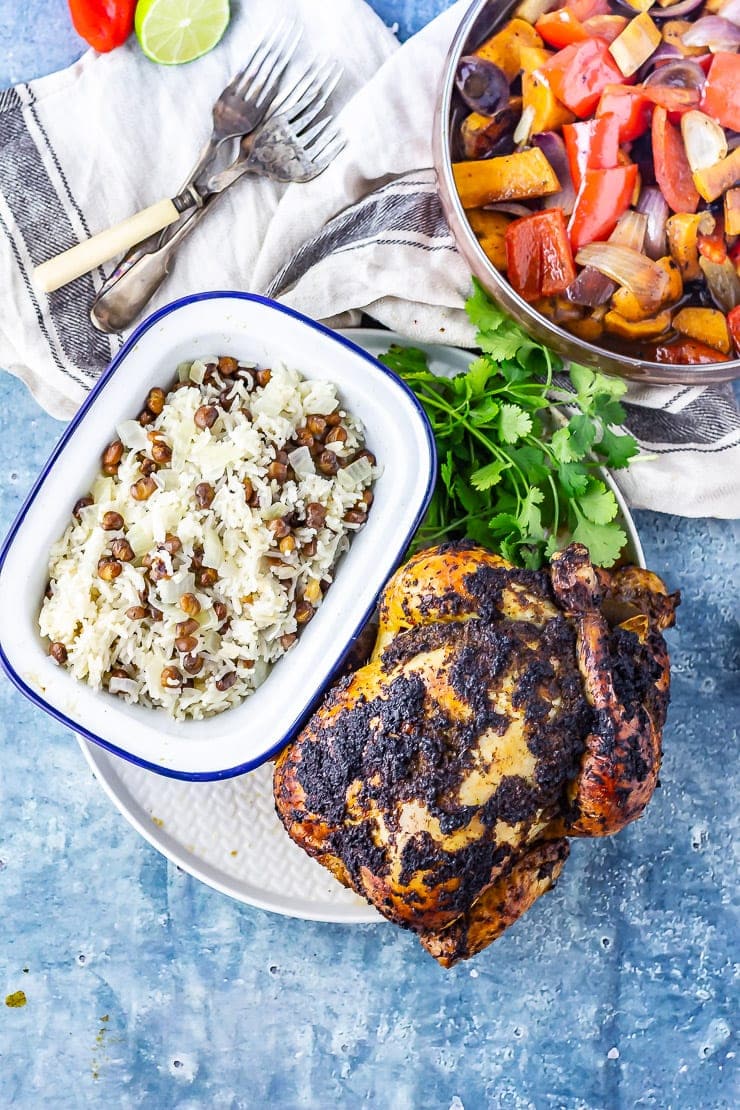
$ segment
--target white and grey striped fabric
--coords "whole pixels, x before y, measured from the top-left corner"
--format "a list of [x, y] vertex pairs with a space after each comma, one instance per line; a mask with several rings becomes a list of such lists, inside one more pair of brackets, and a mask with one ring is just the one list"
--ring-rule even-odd
[[[228, 192], [180, 252], [175, 269], [151, 308], [185, 294], [210, 289], [244, 289], [271, 294], [313, 317], [346, 327], [358, 323], [363, 312], [416, 341], [471, 345], [473, 335], [462, 308], [471, 280], [444, 220], [430, 164], [434, 104], [445, 53], [466, 2], [456, 4], [403, 47], [362, 0], [283, 0], [279, 9], [304, 24], [303, 59], [314, 53], [338, 57], [345, 67], [335, 106], [349, 142], [341, 157], [315, 182], [283, 189], [267, 181], [245, 181]], [[69, 417], [126, 337], [101, 335], [89, 323], [88, 308], [104, 274], [91, 273], [48, 297], [35, 291], [30, 274], [37, 263], [178, 188], [208, 131], [211, 103], [274, 20], [273, 0], [250, 0], [217, 50], [189, 67], [159, 68], [148, 62], [133, 43], [103, 57], [90, 52], [68, 70], [0, 93], [0, 276], [4, 308], [0, 321], [0, 364], [25, 381], [41, 405], [57, 416]], [[731, 388], [630, 388], [627, 425], [639, 440], [647, 457], [616, 476], [632, 505], [694, 516], [740, 516], [740, 416]]]

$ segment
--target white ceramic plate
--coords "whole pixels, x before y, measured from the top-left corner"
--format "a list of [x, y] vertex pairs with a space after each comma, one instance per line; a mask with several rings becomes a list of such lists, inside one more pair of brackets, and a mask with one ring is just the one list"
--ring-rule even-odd
[[[433, 433], [418, 400], [399, 379], [350, 340], [289, 309], [255, 295], [219, 292], [194, 295], [177, 301], [149, 317], [131, 337], [66, 430], [20, 512], [0, 553], [0, 661], [15, 685], [34, 702], [72, 730], [145, 767], [185, 779], [212, 780], [246, 772], [278, 751], [308, 716], [339, 669], [372, 611], [382, 586], [400, 561], [427, 507], [437, 474]], [[308, 378], [328, 379], [335, 384], [344, 405], [364, 423], [367, 443], [381, 466], [369, 519], [337, 566], [333, 587], [289, 654], [278, 662], [255, 693], [227, 712], [201, 720], [175, 721], [161, 711], [126, 702], [104, 690], [95, 690], [52, 661], [38, 632], [37, 617], [48, 574], [48, 550], [66, 528], [74, 502], [85, 493], [98, 470], [100, 455], [120, 421], [133, 416], [150, 388], [170, 382], [180, 361], [224, 352], [265, 367], [280, 361]]]
[[[105, 792], [130, 824], [150, 843], [175, 864], [213, 888], [241, 902], [286, 915], [305, 919], [354, 924], [385, 921], [372, 907], [336, 882], [328, 871], [305, 854], [289, 839], [275, 812], [272, 795], [272, 763], [260, 767], [248, 774], [221, 782], [181, 782], [154, 774], [117, 758], [80, 738], [82, 751]], [[435, 372], [448, 375], [466, 370], [470, 355], [456, 348], [428, 348]], [[377, 356], [392, 342], [408, 342], [392, 333], [371, 329], [354, 329], [348, 334], [369, 353]], [[613, 482], [605, 475], [619, 502], [632, 560], [644, 567], [644, 557], [631, 516]]]

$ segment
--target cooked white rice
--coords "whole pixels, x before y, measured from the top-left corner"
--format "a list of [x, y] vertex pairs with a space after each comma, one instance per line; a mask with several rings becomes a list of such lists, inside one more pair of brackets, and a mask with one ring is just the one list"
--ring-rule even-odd
[[[41, 633], [51, 641], [51, 653], [79, 679], [143, 705], [163, 707], [175, 718], [204, 718], [236, 705], [263, 682], [272, 664], [290, 647], [304, 617], [320, 604], [339, 556], [348, 548], [350, 533], [359, 529], [371, 497], [366, 493], [378, 473], [372, 456], [362, 455], [363, 433], [359, 420], [342, 409], [332, 382], [302, 379], [293, 369], [273, 366], [269, 383], [260, 387], [242, 362], [235, 376], [223, 376], [214, 369], [215, 359], [182, 364], [177, 375], [190, 386], [172, 389], [160, 414], [145, 427], [137, 420], [126, 420], [115, 429], [124, 449], [116, 474], [98, 476], [90, 491], [94, 504], [80, 508], [49, 556], [49, 587], [38, 618]], [[294, 438], [310, 416], [338, 414], [347, 440], [295, 448]], [[150, 459], [154, 437], [171, 447], [172, 457], [151, 474], [157, 486], [148, 500], [134, 500], [130, 488], [142, 477], [141, 460]], [[99, 561], [110, 557], [112, 542], [127, 539], [135, 557], [121, 562], [118, 576], [106, 581], [99, 574]], [[181, 624], [189, 619], [179, 600], [190, 593], [201, 607], [189, 632], [198, 644], [184, 655]], [[267, 474], [280, 449], [288, 450], [290, 468], [284, 483]], [[212, 427], [197, 428], [194, 413], [205, 403], [219, 409]], [[334, 476], [320, 471], [319, 449], [334, 451], [340, 467]], [[281, 551], [275, 533], [286, 530], [277, 521], [287, 519], [296, 549]], [[312, 528], [304, 517], [309, 503], [325, 508], [324, 525]], [[215, 494], [209, 508], [196, 506], [196, 487], [207, 481]], [[111, 511], [124, 519], [121, 528], [105, 531], [100, 522]], [[163, 672], [174, 667], [185, 685], [163, 686]], [[200, 584], [199, 564], [218, 573], [214, 585]], [[174, 535], [182, 546], [173, 555], [161, 546]], [[126, 612], [139, 607], [147, 616], [134, 620]], [[155, 559], [156, 574], [145, 564]]]

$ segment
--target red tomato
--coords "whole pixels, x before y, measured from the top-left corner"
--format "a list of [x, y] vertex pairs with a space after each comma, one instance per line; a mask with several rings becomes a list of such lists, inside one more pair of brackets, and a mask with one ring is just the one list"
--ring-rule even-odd
[[587, 169], [608, 169], [616, 166], [619, 147], [619, 121], [616, 116], [607, 114], [592, 120], [579, 122], [571, 125], [564, 125], [562, 129], [572, 177], [575, 188], [579, 189], [583, 175]]
[[701, 342], [687, 339], [674, 344], [656, 347], [655, 354], [655, 361], [662, 364], [691, 365], [706, 364], [729, 361], [729, 357]]
[[556, 97], [581, 119], [592, 114], [605, 87], [610, 84], [626, 82], [610, 53], [608, 44], [599, 38], [592, 38], [584, 42], [572, 44], [559, 51], [541, 67]]
[[77, 33], [99, 52], [107, 52], [124, 43], [133, 29], [136, 0], [68, 0], [73, 24]]
[[559, 49], [572, 43], [585, 41], [590, 37], [588, 32], [567, 8], [544, 14], [535, 24], [535, 28], [545, 42], [549, 45]]
[[609, 85], [603, 92], [596, 111], [596, 117], [612, 115], [617, 118], [619, 125], [619, 143], [634, 141], [646, 132], [650, 125], [652, 109], [652, 104], [637, 91], [620, 85]]
[[705, 85], [701, 109], [724, 127], [733, 130], [740, 130], [740, 55], [723, 52], [719, 52], [714, 55]]
[[574, 254], [581, 247], [593, 242], [606, 240], [613, 230], [619, 218], [629, 207], [634, 190], [638, 171], [636, 164], [605, 169], [585, 171], [568, 226], [571, 244]]
[[652, 144], [655, 178], [668, 205], [674, 213], [695, 213], [701, 198], [695, 187], [680, 131], [668, 119], [666, 109], [658, 105], [654, 108], [652, 126]]
[[526, 301], [533, 301], [543, 296], [551, 296], [563, 293], [575, 278], [576, 274], [563, 211], [559, 208], [554, 208], [512, 221], [505, 233], [507, 261], [507, 277], [514, 288]]
[[740, 356], [740, 305], [730, 311], [727, 317], [727, 320], [732, 338], [738, 353]]

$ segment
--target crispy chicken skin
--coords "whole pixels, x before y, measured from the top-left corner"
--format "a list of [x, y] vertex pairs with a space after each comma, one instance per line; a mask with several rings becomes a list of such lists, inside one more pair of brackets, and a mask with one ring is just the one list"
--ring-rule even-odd
[[630, 566], [610, 573], [592, 566], [585, 548], [575, 544], [553, 558], [550, 570], [535, 572], [520, 569], [466, 541], [421, 551], [396, 573], [383, 592], [376, 645], [369, 663], [335, 685], [301, 734], [278, 758], [274, 779], [275, 806], [290, 836], [345, 884], [372, 902], [387, 918], [416, 932], [426, 950], [447, 967], [484, 949], [553, 885], [568, 856], [568, 836], [607, 836], [641, 815], [656, 785], [668, 698], [669, 662], [661, 631], [671, 625], [678, 600], [655, 575]]

